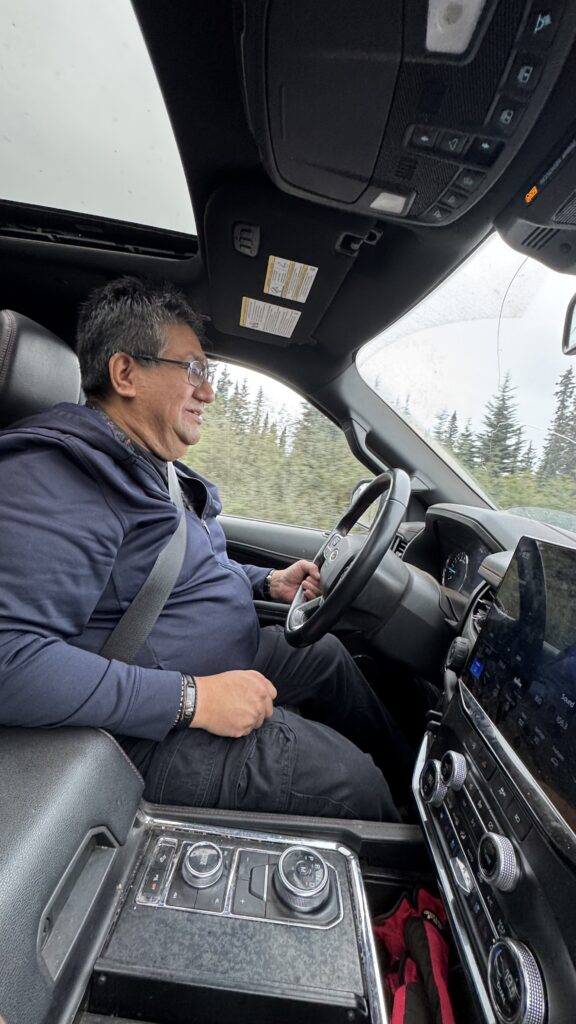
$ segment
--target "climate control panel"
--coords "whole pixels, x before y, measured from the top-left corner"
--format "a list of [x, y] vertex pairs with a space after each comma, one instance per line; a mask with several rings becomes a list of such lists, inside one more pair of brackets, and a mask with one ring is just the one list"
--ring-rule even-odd
[[472, 722], [458, 697], [451, 704], [435, 736], [429, 734], [421, 750], [413, 786], [419, 810], [452, 921], [456, 941], [479, 999], [485, 1020], [493, 1024], [562, 1024], [573, 1019], [573, 1000], [576, 989], [576, 927], [568, 907], [576, 897], [576, 876], [573, 866], [563, 863], [541, 818], [526, 799], [525, 790], [517, 785], [511, 759], [509, 763], [489, 721], [482, 735], [481, 720]]

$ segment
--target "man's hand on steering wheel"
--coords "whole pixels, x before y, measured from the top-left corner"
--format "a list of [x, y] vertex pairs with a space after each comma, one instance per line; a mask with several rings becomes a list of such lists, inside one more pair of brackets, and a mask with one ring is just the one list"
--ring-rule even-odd
[[272, 573], [269, 582], [270, 595], [274, 600], [290, 604], [301, 586], [306, 600], [312, 600], [320, 595], [320, 572], [318, 566], [313, 562], [302, 559], [283, 570], [277, 570]]

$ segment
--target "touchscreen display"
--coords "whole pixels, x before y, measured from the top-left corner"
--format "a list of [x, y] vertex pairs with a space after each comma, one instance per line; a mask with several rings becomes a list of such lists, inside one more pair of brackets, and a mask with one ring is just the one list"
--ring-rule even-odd
[[576, 550], [522, 537], [500, 586], [493, 606], [486, 619], [463, 677], [463, 681], [570, 826], [576, 831]]

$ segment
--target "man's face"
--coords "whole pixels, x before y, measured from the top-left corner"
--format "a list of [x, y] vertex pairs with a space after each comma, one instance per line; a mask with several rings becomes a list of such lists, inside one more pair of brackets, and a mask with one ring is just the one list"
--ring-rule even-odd
[[[195, 387], [188, 382], [187, 371], [184, 367], [163, 363], [138, 363], [134, 366], [136, 391], [131, 410], [132, 427], [137, 429], [137, 440], [161, 457], [170, 460], [181, 457], [189, 446], [197, 443], [201, 436], [203, 412], [206, 405], [214, 401], [214, 391], [207, 379], [199, 386]], [[191, 328], [184, 324], [165, 326], [164, 333], [167, 344], [160, 354], [160, 358], [187, 361], [206, 359], [197, 336]]]

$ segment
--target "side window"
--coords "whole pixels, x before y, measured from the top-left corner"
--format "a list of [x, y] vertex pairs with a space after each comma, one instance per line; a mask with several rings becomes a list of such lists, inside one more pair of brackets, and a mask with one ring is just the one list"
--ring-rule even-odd
[[340, 429], [290, 389], [259, 373], [219, 362], [215, 383], [216, 400], [205, 412], [202, 438], [198, 444], [190, 447], [184, 460], [195, 470], [213, 481], [219, 488], [225, 513], [320, 529], [331, 528], [348, 506], [353, 487], [371, 474], [352, 454]]

